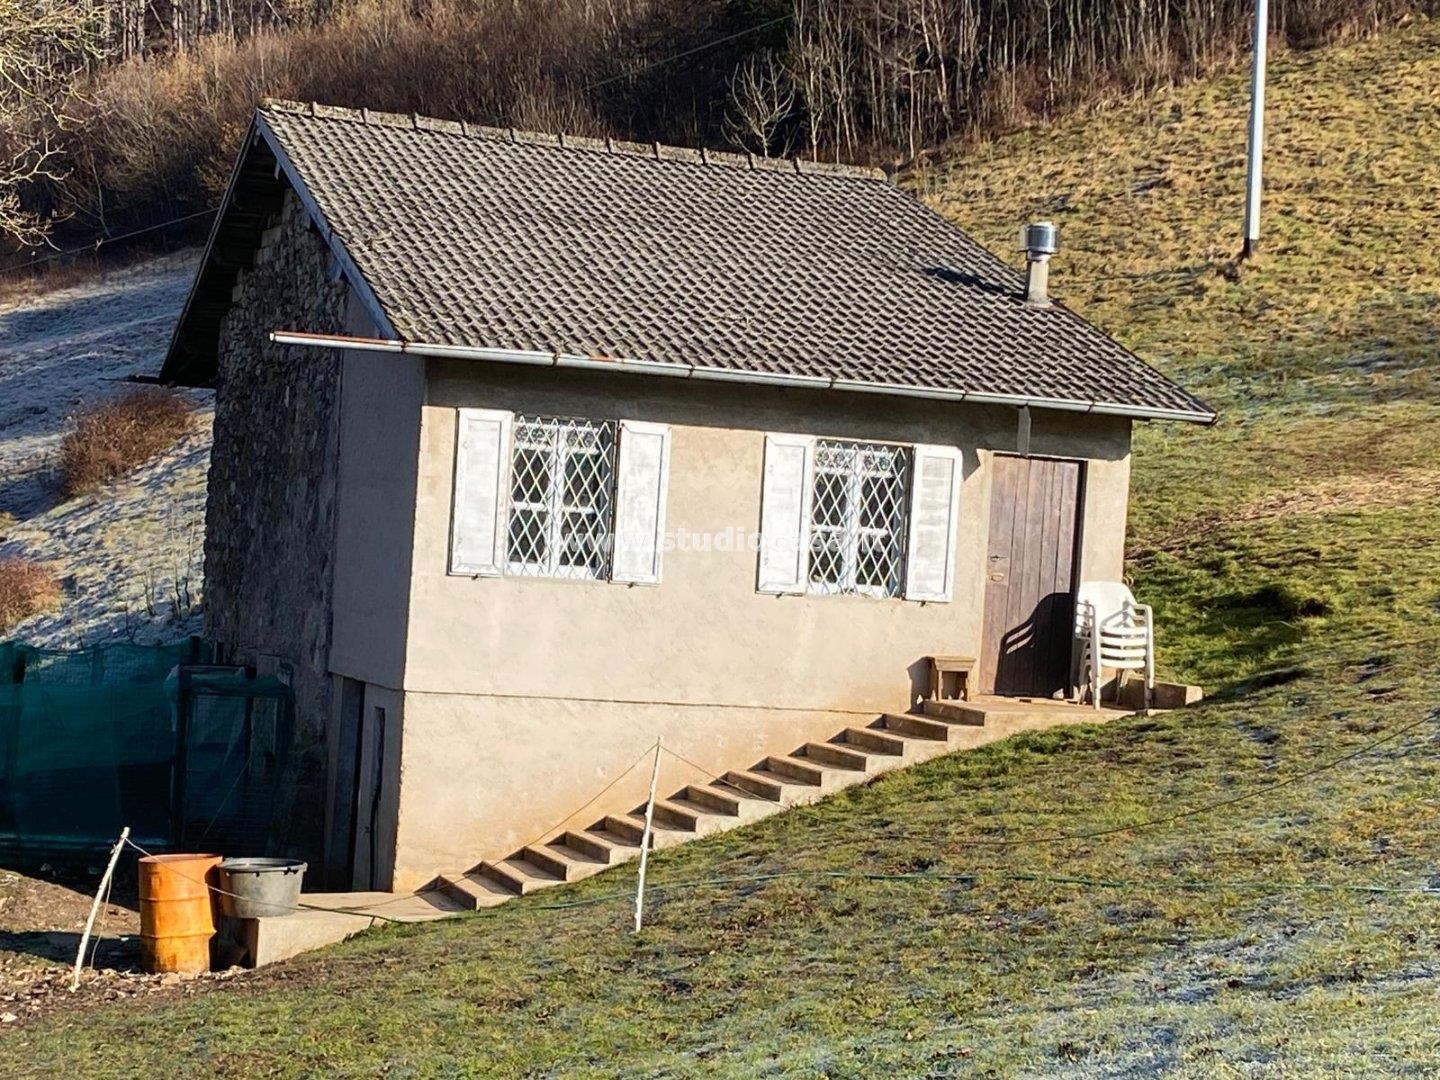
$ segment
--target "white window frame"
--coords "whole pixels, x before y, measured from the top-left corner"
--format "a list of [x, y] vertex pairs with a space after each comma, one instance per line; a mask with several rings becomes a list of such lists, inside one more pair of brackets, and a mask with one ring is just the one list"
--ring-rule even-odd
[[[951, 602], [953, 595], [964, 458], [960, 447], [889, 441], [767, 432], [765, 436], [765, 454], [761, 496], [761, 538], [757, 568], [757, 592], [770, 595], [849, 596], [922, 602]], [[824, 443], [898, 450], [904, 454], [903, 486], [897, 494], [898, 519], [892, 529], [858, 524], [859, 507], [863, 505], [865, 481], [871, 476], [889, 476], [883, 472], [866, 473], [863, 457], [857, 457], [858, 468], [846, 468], [846, 506], [857, 518], [848, 528], [825, 524], [816, 520], [816, 474]], [[881, 587], [857, 581], [863, 540], [866, 535], [881, 537], [898, 548], [898, 574]], [[817, 586], [811, 575], [817, 537], [846, 532], [839, 581]]]
[[[821, 466], [821, 453], [830, 446], [845, 445], [854, 449], [852, 464], [843, 472], [848, 521], [838, 525], [822, 524], [817, 517], [820, 507], [812, 493], [809, 519], [810, 541], [805, 579], [806, 594], [819, 596], [856, 595], [879, 599], [903, 598], [908, 568], [914, 457], [913, 447], [906, 444], [854, 439], [821, 437], [816, 440], [816, 458], [810, 482], [813, 493], [816, 478], [821, 474], [840, 475], [840, 471]], [[863, 525], [860, 520], [860, 509], [865, 503], [865, 480], [889, 478], [890, 473], [865, 467], [866, 451], [894, 451], [903, 458], [897, 522], [894, 529]], [[897, 564], [892, 584], [880, 585], [861, 583], [858, 579], [862, 543], [866, 538], [882, 540], [897, 547]], [[816, 583], [813, 573], [813, 556], [820, 538], [827, 534], [841, 537], [840, 579], [832, 583]]]
[[[671, 428], [654, 422], [515, 413], [493, 409], [461, 408], [457, 410], [448, 574], [469, 577], [519, 577], [534, 580], [606, 581], [630, 585], [659, 585], [665, 538]], [[573, 431], [604, 429], [603, 487], [594, 487], [595, 500], [588, 506], [565, 505], [566, 466], [587, 449], [575, 443]], [[604, 513], [598, 528], [584, 533], [599, 549], [599, 563], [564, 564], [567, 517], [572, 520], [576, 512]], [[551, 433], [550, 439], [525, 446], [526, 424], [538, 424]], [[512, 558], [512, 525], [538, 543], [518, 543]], [[526, 546], [546, 553], [543, 559], [518, 557]], [[544, 461], [525, 459], [517, 469], [517, 453], [540, 454]], [[517, 485], [528, 489], [529, 499], [514, 500]], [[518, 521], [514, 514], [540, 515], [540, 521]], [[570, 550], [575, 550], [573, 529]]]
[[[504, 538], [504, 573], [508, 576], [544, 579], [609, 581], [612, 566], [617, 484], [617, 459], [618, 425], [615, 421], [584, 418], [517, 414], [512, 425], [509, 487], [503, 492], [506, 508], [507, 529]], [[607, 503], [600, 511], [605, 517], [595, 534], [603, 546], [601, 565], [565, 565], [560, 561], [565, 548], [565, 523], [567, 514], [588, 511], [595, 514], [597, 508], [567, 506], [564, 501], [566, 468], [573, 455], [587, 452], [566, 445], [562, 434], [553, 447], [521, 447], [520, 433], [526, 424], [536, 422], [556, 423], [609, 431], [608, 444], [604, 452], [608, 454]], [[546, 514], [545, 544], [546, 556], [543, 561], [513, 558], [509, 523], [517, 511]], [[514, 472], [516, 456], [523, 448], [547, 452], [545, 499], [540, 502], [516, 501], [514, 497]]]

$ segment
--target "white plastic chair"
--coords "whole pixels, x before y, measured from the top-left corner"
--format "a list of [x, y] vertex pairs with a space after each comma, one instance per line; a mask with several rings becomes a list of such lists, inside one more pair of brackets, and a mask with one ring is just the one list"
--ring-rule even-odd
[[1076, 608], [1076, 635], [1080, 642], [1080, 677], [1082, 686], [1088, 688], [1094, 708], [1101, 709], [1102, 671], [1107, 668], [1122, 672], [1143, 670], [1145, 679], [1144, 708], [1150, 708], [1154, 684], [1154, 648], [1153, 615], [1150, 606], [1137, 603], [1127, 586], [1119, 582], [1083, 582], [1077, 591]]

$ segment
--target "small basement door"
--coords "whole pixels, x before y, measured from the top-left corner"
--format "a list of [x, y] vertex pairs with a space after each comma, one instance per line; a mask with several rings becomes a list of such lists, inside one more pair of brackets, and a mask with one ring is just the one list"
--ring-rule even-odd
[[1082, 463], [1075, 461], [996, 454], [994, 458], [980, 665], [977, 683], [982, 693], [1048, 698], [1069, 690], [1070, 679], [1079, 510], [1081, 503]]

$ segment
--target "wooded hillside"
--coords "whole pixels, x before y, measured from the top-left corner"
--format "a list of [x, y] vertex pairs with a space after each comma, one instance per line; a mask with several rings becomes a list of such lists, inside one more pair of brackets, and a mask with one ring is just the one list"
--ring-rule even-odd
[[[155, 220], [213, 203], [249, 111], [259, 97], [273, 95], [507, 125], [850, 160], [895, 161], [950, 137], [992, 132], [1131, 90], [1165, 84], [1230, 64], [1249, 43], [1251, 0], [414, 0], [0, 0], [0, 163], [0, 233], [31, 238], [51, 218], [70, 216], [78, 228], [104, 228], [118, 216]], [[1434, 5], [1434, 0], [1275, 0], [1272, 41], [1294, 47], [1374, 32]]]

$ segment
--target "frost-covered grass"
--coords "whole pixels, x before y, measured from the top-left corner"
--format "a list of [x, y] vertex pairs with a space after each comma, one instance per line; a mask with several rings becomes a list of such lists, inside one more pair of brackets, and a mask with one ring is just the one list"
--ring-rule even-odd
[[[155, 259], [64, 284], [41, 294], [0, 303], [0, 555], [45, 564], [56, 576], [63, 592], [58, 604], [10, 629], [9, 634], [38, 645], [69, 646], [111, 640], [170, 641], [200, 628], [202, 536], [212, 394], [196, 391], [183, 395], [194, 414], [169, 450], [112, 461], [100, 446], [111, 476], [95, 475], [89, 491], [75, 498], [66, 492], [64, 442], [85, 417], [135, 393], [129, 376], [156, 375], [193, 271], [195, 252]], [[181, 429], [179, 409], [167, 408], [167, 435]]]
[[[1045, 212], [1066, 226], [1052, 281], [1060, 295], [1205, 395], [1225, 416], [1215, 430], [1153, 426], [1138, 432], [1132, 534], [1134, 587], [1158, 608], [1164, 668], [1212, 688], [1211, 701], [1180, 714], [1030, 735], [895, 774], [817, 805], [659, 855], [646, 933], [627, 933], [633, 866], [451, 923], [380, 931], [254, 977], [243, 988], [58, 1017], [0, 1039], [0, 1070], [131, 1076], [216, 1068], [236, 1074], [446, 1075], [1219, 1076], [1435, 1075], [1440, 1069], [1433, 1019], [1440, 988], [1440, 677], [1435, 660], [1440, 634], [1440, 414], [1433, 376], [1440, 255], [1426, 244], [1440, 139], [1440, 29], [1424, 22], [1374, 43], [1274, 61], [1265, 256], [1235, 270], [1245, 89], [1241, 76], [1193, 87], [984, 147], [959, 150], [913, 181], [940, 208], [1003, 250], [1024, 217]], [[1243, 795], [1212, 812], [1165, 819]]]

